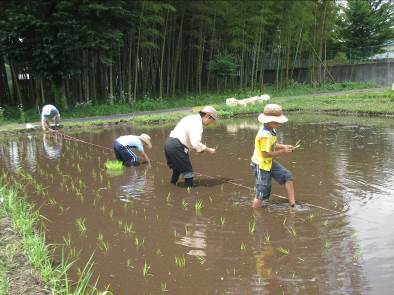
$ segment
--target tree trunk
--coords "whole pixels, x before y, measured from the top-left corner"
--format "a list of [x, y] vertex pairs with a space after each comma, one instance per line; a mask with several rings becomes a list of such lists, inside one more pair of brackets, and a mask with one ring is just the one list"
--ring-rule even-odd
[[133, 94], [134, 101], [136, 101], [137, 93], [138, 72], [139, 58], [140, 42], [142, 21], [144, 9], [144, 0], [142, 3], [140, 18], [139, 26], [138, 31], [138, 35], [137, 44], [135, 61], [134, 78], [134, 96]]
[[[175, 93], [177, 81], [177, 77], [178, 67], [180, 68], [181, 66], [180, 62], [180, 58], [182, 47], [182, 39], [183, 27], [184, 15], [184, 11], [182, 10], [181, 20], [179, 30], [177, 43], [175, 51], [175, 57], [173, 67], [172, 84], [172, 88], [171, 95], [175, 97]], [[180, 83], [179, 86], [181, 85]]]
[[168, 15], [168, 11], [167, 11], [165, 19], [164, 33], [162, 37], [163, 39], [161, 51], [160, 67], [159, 74], [159, 96], [161, 100], [163, 97], [163, 84], [164, 86], [163, 77], [164, 57], [166, 40], [167, 30]]

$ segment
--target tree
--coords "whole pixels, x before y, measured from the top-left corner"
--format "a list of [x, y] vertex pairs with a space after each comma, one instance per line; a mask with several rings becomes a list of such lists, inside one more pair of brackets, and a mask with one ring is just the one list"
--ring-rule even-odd
[[357, 59], [366, 58], [379, 52], [386, 41], [394, 37], [394, 5], [392, 1], [376, 0], [348, 0], [347, 5], [344, 9], [344, 14], [341, 23], [341, 27], [339, 37], [342, 40], [341, 44], [345, 49], [352, 49], [347, 51], [349, 59]]

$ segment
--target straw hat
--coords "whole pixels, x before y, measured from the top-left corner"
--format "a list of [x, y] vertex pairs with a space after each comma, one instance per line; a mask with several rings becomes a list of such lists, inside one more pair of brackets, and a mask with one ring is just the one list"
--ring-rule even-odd
[[218, 115], [216, 109], [211, 106], [206, 106], [201, 110], [199, 112], [200, 114], [203, 113], [210, 115], [216, 122], [218, 119]]
[[143, 133], [139, 136], [137, 137], [144, 142], [145, 143], [146, 143], [148, 148], [150, 149], [152, 148], [151, 139], [149, 135], [144, 133]]
[[267, 104], [264, 109], [264, 112], [259, 115], [258, 120], [259, 122], [264, 123], [275, 122], [280, 123], [284, 123], [288, 121], [287, 116], [286, 118], [283, 114], [282, 107], [276, 104]]

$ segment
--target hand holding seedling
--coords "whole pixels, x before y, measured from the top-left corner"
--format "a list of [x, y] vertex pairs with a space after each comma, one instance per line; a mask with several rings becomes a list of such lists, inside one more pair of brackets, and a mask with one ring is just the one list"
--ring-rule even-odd
[[301, 140], [298, 140], [293, 148], [293, 150], [296, 149], [300, 148], [302, 146], [300, 144]]
[[204, 150], [210, 154], [215, 154], [216, 153], [216, 149], [214, 148], [207, 148]]

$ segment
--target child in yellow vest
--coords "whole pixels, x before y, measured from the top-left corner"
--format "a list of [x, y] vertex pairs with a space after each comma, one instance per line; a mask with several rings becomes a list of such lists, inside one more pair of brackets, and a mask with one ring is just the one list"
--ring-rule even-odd
[[255, 208], [260, 208], [264, 200], [268, 199], [271, 193], [272, 179], [273, 177], [280, 185], [284, 184], [287, 192], [289, 202], [291, 207], [295, 207], [295, 196], [293, 182], [293, 174], [276, 161], [272, 159], [290, 153], [295, 149], [292, 145], [286, 145], [277, 143], [276, 130], [281, 124], [286, 122], [289, 120], [283, 115], [282, 108], [276, 104], [269, 104], [265, 106], [264, 111], [258, 118], [259, 121], [265, 125], [258, 132], [255, 139], [255, 146], [251, 165], [256, 178], [256, 195], [251, 207]]

